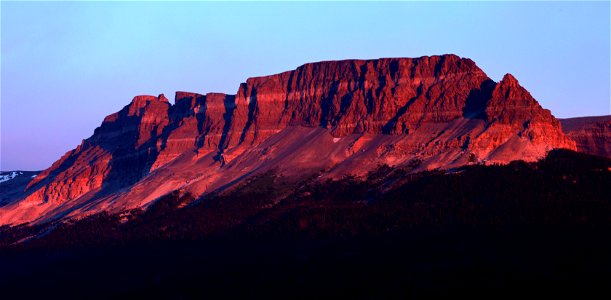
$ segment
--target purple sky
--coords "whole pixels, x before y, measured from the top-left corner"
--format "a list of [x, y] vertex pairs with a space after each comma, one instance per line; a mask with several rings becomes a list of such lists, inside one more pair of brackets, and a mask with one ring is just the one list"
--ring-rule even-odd
[[229, 3], [55, 2], [9, 2], [1, 1], [1, 89], [0, 170], [37, 170], [45, 168], [90, 135], [106, 116], [128, 104], [134, 95], [164, 93], [172, 100], [175, 90], [235, 93], [239, 84], [249, 77], [272, 74], [292, 69], [306, 62], [352, 58], [407, 57], [449, 53], [471, 58], [494, 80], [498, 81], [506, 73], [512, 73], [544, 107], [550, 109], [558, 117], [610, 114], [610, 2], [513, 2], [321, 3]]

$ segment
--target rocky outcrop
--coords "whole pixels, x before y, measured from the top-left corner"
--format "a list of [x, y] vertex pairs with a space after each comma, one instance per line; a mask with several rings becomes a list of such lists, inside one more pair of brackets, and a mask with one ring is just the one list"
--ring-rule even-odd
[[555, 148], [575, 149], [575, 143], [563, 135], [559, 122], [526, 91], [513, 76], [507, 74], [498, 84], [491, 80], [472, 60], [452, 55], [429, 57], [333, 61], [306, 64], [294, 70], [274, 75], [252, 78], [241, 84], [236, 95], [177, 92], [174, 106], [163, 96], [138, 96], [120, 111], [107, 117], [93, 135], [63, 157], [29, 184], [22, 197], [0, 208], [0, 224], [14, 224], [108, 210], [122, 210], [146, 205], [165, 193], [175, 190], [187, 191], [197, 196], [228, 187], [254, 174], [271, 169], [296, 176], [322, 170], [329, 176], [364, 173], [380, 164], [401, 165], [421, 161], [420, 169], [444, 168], [473, 163], [503, 163], [519, 159], [534, 161]]
[[611, 158], [611, 116], [597, 116], [595, 117], [586, 117], [563, 119], [560, 120], [565, 134], [576, 142], [576, 146], [578, 151], [590, 154]]
[[203, 155], [211, 152], [220, 153], [226, 148], [226, 137], [232, 118], [232, 112], [235, 106], [235, 96], [218, 93], [211, 93], [204, 95], [182, 92], [176, 92], [175, 106], [171, 107], [170, 120], [170, 125], [165, 135], [158, 141], [160, 152], [154, 164], [153, 170], [161, 166], [187, 151], [193, 151]]
[[520, 85], [517, 79], [510, 74], [506, 74], [500, 82], [493, 89], [489, 100], [485, 102], [485, 118], [487, 122], [487, 130], [474, 141], [469, 147], [474, 153], [488, 153], [490, 158], [502, 163], [521, 157], [525, 160], [531, 160], [555, 148], [575, 149], [575, 143], [563, 135], [559, 121], [547, 109], [543, 109], [527, 90]]

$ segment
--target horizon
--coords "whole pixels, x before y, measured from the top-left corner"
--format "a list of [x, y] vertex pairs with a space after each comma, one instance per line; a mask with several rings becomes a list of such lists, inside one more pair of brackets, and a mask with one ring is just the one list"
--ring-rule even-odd
[[[239, 84], [249, 78], [270, 75], [292, 70], [306, 63], [352, 59], [360, 60], [394, 57], [413, 57], [452, 54], [471, 59], [496, 83], [507, 73], [513, 74], [541, 105], [558, 118], [610, 115], [609, 2], [511, 3], [310, 3], [110, 3], [34, 3], [2, 2], [2, 102], [0, 171], [42, 170], [90, 136], [106, 116], [119, 110], [140, 94], [172, 96], [178, 91], [236, 94]], [[316, 22], [300, 22], [313, 17]], [[180, 23], [173, 19], [175, 15], [181, 16]], [[365, 19], [377, 13], [379, 17]]]

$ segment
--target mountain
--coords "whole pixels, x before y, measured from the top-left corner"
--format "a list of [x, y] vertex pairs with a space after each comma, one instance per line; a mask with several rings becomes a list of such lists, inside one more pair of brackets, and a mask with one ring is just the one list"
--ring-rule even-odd
[[567, 136], [576, 142], [576, 146], [578, 151], [590, 154], [611, 158], [611, 116], [598, 116], [594, 117], [584, 117], [564, 119], [560, 119], [564, 131]]
[[0, 225], [14, 225], [30, 222], [37, 223], [66, 218], [82, 217], [101, 212], [117, 213], [136, 208], [146, 208], [168, 193], [188, 194], [197, 199], [232, 188], [252, 177], [272, 170], [292, 181], [316, 175], [321, 180], [349, 175], [362, 176], [382, 165], [411, 168], [413, 172], [438, 169], [447, 169], [472, 164], [504, 164], [515, 160], [536, 161], [555, 148], [577, 149], [575, 142], [564, 135], [559, 121], [530, 95], [510, 73], [497, 83], [490, 79], [472, 60], [454, 55], [430, 56], [431, 57], [332, 61], [305, 64], [295, 70], [269, 76], [250, 78], [240, 85], [235, 95], [177, 92], [172, 105], [165, 96], [137, 96], [119, 112], [107, 116], [91, 137], [85, 140], [28, 183], [21, 196], [0, 207]]

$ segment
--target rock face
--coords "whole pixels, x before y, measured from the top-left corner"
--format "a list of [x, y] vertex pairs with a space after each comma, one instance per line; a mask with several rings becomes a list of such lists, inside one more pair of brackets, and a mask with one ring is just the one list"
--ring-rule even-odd
[[120, 111], [107, 117], [93, 135], [30, 182], [21, 197], [0, 208], [0, 224], [15, 224], [84, 215], [107, 210], [118, 211], [145, 206], [166, 193], [177, 190], [199, 196], [228, 187], [252, 175], [272, 169], [289, 176], [301, 176], [322, 171], [324, 176], [333, 177], [349, 174], [363, 174], [381, 164], [412, 165], [418, 160], [420, 169], [445, 168], [472, 163], [504, 163], [520, 159], [530, 161], [540, 158], [553, 148], [576, 149], [575, 143], [563, 134], [560, 123], [546, 110], [508, 73], [498, 84], [491, 80], [472, 60], [452, 55], [429, 57], [334, 61], [305, 64], [295, 70], [269, 76], [250, 78], [240, 85], [236, 95], [177, 92], [174, 106], [163, 96], [138, 96]]
[[598, 116], [596, 117], [586, 117], [563, 119], [560, 120], [565, 134], [576, 142], [576, 146], [578, 151], [590, 154], [611, 158], [611, 116]]

